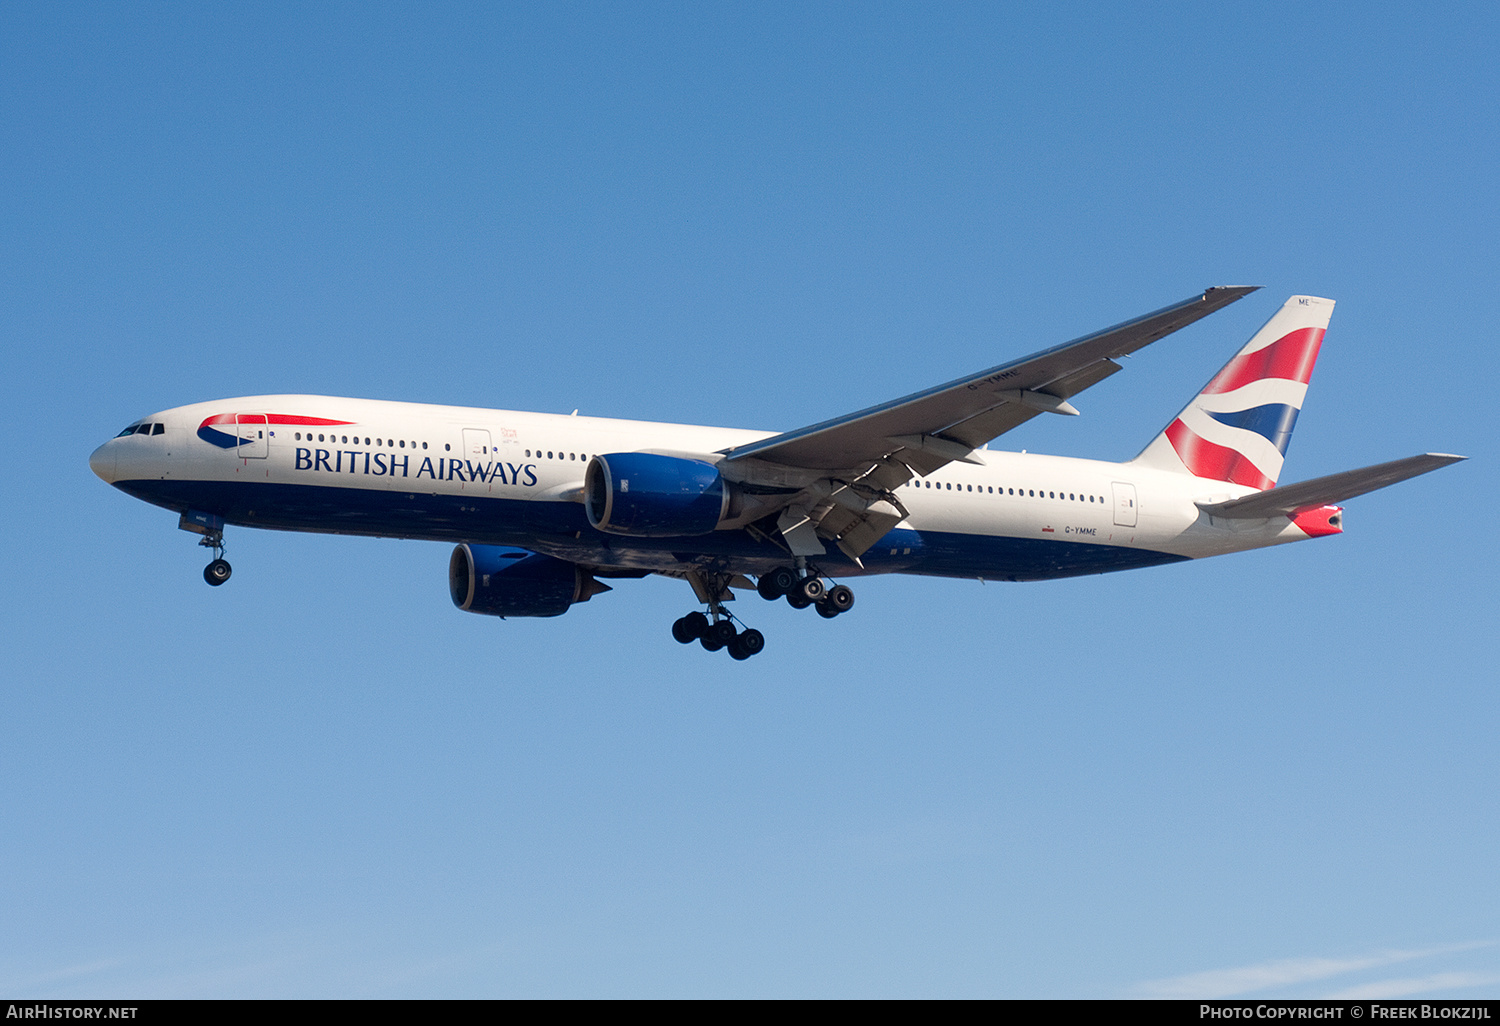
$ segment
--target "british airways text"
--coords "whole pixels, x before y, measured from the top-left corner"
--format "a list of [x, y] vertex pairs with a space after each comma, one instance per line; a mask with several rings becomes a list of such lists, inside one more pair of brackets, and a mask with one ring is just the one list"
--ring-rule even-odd
[[439, 480], [515, 485], [529, 487], [538, 484], [534, 463], [519, 465], [495, 461], [478, 463], [464, 459], [423, 457], [413, 470], [411, 456], [376, 451], [311, 449], [298, 447], [296, 451], [294, 469], [375, 476], [428, 477]]

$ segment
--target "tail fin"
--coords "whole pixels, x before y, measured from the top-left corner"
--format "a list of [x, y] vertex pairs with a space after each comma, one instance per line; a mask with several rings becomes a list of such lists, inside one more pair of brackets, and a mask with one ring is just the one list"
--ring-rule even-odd
[[1280, 475], [1284, 457], [1334, 305], [1332, 300], [1307, 296], [1292, 296], [1241, 351], [1223, 367], [1192, 402], [1135, 458], [1135, 464], [1263, 489], [1273, 488]]

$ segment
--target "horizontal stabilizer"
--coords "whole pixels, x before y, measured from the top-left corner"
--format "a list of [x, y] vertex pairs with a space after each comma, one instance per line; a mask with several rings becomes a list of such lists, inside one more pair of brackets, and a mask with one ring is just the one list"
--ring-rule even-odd
[[1218, 503], [1197, 503], [1199, 508], [1212, 516], [1233, 519], [1254, 519], [1293, 514], [1300, 511], [1338, 503], [1466, 459], [1462, 456], [1429, 453], [1358, 469], [1338, 473], [1256, 493], [1240, 498]]

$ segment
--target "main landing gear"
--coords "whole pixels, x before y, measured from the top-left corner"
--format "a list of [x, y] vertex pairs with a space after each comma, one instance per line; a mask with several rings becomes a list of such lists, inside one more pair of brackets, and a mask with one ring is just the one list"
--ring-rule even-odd
[[729, 615], [721, 609], [714, 611], [712, 622], [704, 613], [695, 611], [675, 621], [672, 627], [672, 635], [679, 643], [689, 644], [696, 639], [707, 652], [727, 649], [731, 657], [742, 662], [764, 650], [765, 640], [763, 634], [755, 629], [738, 630]]
[[[709, 613], [695, 611], [680, 618], [672, 624], [672, 634], [675, 640], [684, 645], [697, 641], [708, 651], [727, 649], [732, 658], [742, 661], [761, 652], [765, 644], [763, 633], [754, 629], [737, 630], [732, 614], [725, 610], [719, 597], [708, 599]], [[850, 610], [854, 603], [854, 592], [845, 585], [825, 586], [822, 579], [803, 568], [782, 567], [760, 576], [756, 590], [765, 600], [774, 601], [784, 597], [789, 604], [798, 609], [814, 606], [822, 617], [830, 619]], [[727, 591], [712, 592], [700, 591], [700, 599], [706, 594], [726, 595]]]
[[734, 618], [724, 607], [724, 602], [732, 597], [729, 590], [730, 576], [722, 573], [703, 573], [695, 572], [688, 577], [698, 598], [708, 606], [708, 613], [695, 611], [680, 618], [672, 626], [672, 635], [679, 643], [688, 644], [697, 640], [706, 651], [727, 650], [733, 659], [742, 661], [761, 652], [765, 644], [764, 636], [756, 629], [737, 629]]
[[232, 568], [229, 562], [223, 558], [223, 537], [221, 529], [207, 533], [200, 541], [199, 545], [213, 549], [215, 558], [204, 568], [203, 575], [205, 580], [209, 585], [217, 587], [227, 582], [232, 574]]
[[761, 576], [757, 585], [757, 591], [763, 599], [771, 601], [784, 597], [793, 608], [800, 609], [815, 606], [820, 616], [830, 619], [849, 611], [854, 605], [854, 592], [844, 584], [826, 588], [821, 578], [811, 574], [799, 577], [793, 568], [782, 567]]

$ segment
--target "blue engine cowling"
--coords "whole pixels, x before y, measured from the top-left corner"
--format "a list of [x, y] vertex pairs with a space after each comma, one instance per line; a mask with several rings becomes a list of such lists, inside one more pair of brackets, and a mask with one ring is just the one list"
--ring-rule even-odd
[[561, 615], [574, 603], [586, 601], [595, 594], [609, 589], [576, 564], [519, 548], [473, 544], [459, 544], [450, 556], [449, 587], [454, 604], [462, 610], [495, 616], [546, 617]]
[[668, 537], [710, 534], [724, 518], [730, 493], [717, 468], [707, 461], [658, 454], [638, 452], [597, 455], [590, 460], [585, 477], [585, 504], [590, 524], [604, 532], [639, 537]]

